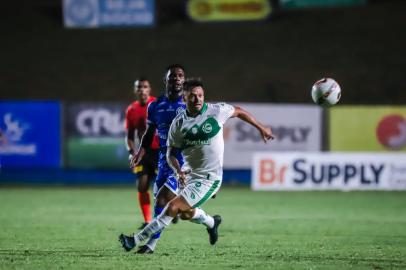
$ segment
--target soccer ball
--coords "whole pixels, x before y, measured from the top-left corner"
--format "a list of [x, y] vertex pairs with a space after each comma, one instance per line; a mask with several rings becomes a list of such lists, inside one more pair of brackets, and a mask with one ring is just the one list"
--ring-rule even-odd
[[311, 93], [313, 101], [317, 104], [319, 105], [326, 106], [330, 106], [334, 105], [340, 100], [341, 94], [341, 89], [339, 85], [334, 79], [328, 78], [324, 78], [320, 80], [319, 80], [313, 84]]

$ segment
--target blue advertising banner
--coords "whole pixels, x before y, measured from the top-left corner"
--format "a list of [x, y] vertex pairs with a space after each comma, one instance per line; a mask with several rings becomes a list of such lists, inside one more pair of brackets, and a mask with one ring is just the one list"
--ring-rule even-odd
[[63, 4], [64, 22], [66, 27], [79, 28], [115, 27], [118, 26], [150, 26], [154, 25], [155, 19], [155, 4], [154, 0], [64, 0]]
[[0, 163], [2, 168], [61, 168], [61, 106], [59, 102], [48, 101], [42, 102], [12, 102], [0, 101]]

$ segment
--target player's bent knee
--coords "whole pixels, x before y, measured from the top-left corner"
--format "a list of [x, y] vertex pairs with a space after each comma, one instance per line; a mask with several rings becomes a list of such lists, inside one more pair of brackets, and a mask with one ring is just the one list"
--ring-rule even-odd
[[167, 214], [170, 216], [174, 217], [178, 214], [180, 209], [178, 204], [176, 200], [171, 201], [168, 205], [167, 212]]
[[185, 220], [189, 220], [190, 218], [190, 217], [189, 213], [185, 213], [183, 212], [179, 215], [180, 219]]
[[182, 214], [185, 219], [191, 219], [190, 215], [191, 213], [193, 217], [194, 212], [193, 211], [187, 203], [185, 203], [184, 199], [181, 197], [176, 197], [175, 199], [171, 200], [169, 204], [168, 205], [167, 212], [169, 215], [174, 217], [175, 216], [180, 213], [182, 219]]
[[186, 211], [182, 211], [180, 215], [180, 218], [183, 220], [189, 220], [193, 218], [194, 214], [194, 213], [193, 209], [190, 209]]

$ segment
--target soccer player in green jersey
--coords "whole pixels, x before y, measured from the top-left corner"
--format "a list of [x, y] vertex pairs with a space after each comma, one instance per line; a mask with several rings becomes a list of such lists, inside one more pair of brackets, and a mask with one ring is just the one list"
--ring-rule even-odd
[[[223, 131], [223, 125], [230, 117], [237, 117], [257, 128], [265, 142], [274, 138], [271, 129], [261, 124], [249, 113], [242, 108], [223, 103], [212, 104], [204, 102], [204, 92], [203, 85], [200, 80], [192, 79], [184, 82], [183, 95], [186, 106], [186, 110], [176, 116], [170, 127], [167, 143], [167, 156], [168, 164], [172, 167], [178, 178], [181, 188], [179, 195], [169, 202], [161, 214], [142, 230], [133, 236], [120, 235], [123, 248], [128, 251], [146, 239], [151, 235], [164, 229], [169, 226], [173, 218], [179, 214], [182, 219], [206, 225], [210, 240], [210, 244], [214, 245], [218, 238], [218, 228], [221, 222], [221, 217], [217, 215], [212, 217], [205, 213], [200, 206], [217, 193], [222, 183], [224, 146]], [[180, 148], [185, 160], [182, 169], [174, 154]]]

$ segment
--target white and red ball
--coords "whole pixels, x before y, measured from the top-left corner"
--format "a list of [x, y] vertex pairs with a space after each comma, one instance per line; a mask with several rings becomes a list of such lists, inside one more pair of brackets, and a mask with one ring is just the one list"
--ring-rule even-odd
[[320, 80], [319, 80], [313, 84], [311, 93], [313, 101], [317, 104], [323, 106], [330, 106], [334, 105], [340, 100], [341, 94], [341, 89], [339, 85], [334, 79], [328, 78], [324, 78]]

